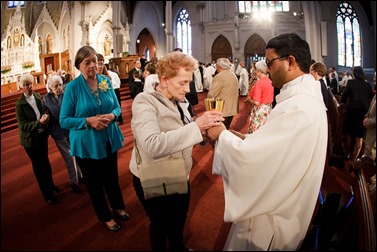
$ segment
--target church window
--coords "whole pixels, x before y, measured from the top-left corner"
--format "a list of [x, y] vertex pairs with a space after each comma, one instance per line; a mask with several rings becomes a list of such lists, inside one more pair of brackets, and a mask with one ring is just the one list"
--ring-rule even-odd
[[175, 23], [176, 25], [176, 34], [177, 36], [176, 47], [181, 48], [184, 53], [189, 54], [191, 55], [192, 51], [191, 44], [191, 24], [190, 17], [188, 13], [185, 9], [181, 9]]
[[25, 1], [8, 1], [8, 8], [15, 8], [20, 4], [21, 7], [24, 7], [25, 5]]
[[355, 11], [350, 3], [345, 1], [341, 3], [340, 2], [336, 15], [337, 37], [338, 41], [338, 65], [347, 67], [360, 66], [361, 64], [361, 42], [360, 29], [358, 17]]
[[270, 11], [268, 12], [289, 12], [289, 1], [238, 1], [238, 3], [239, 13], [244, 14], [248, 14], [254, 12], [254, 13]]

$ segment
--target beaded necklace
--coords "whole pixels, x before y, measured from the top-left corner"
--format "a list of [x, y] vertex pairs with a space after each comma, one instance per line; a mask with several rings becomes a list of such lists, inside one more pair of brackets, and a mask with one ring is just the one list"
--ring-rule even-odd
[[92, 94], [96, 97], [97, 101], [97, 103], [100, 107], [102, 105], [99, 95], [99, 90], [98, 87], [95, 91], [91, 90]]

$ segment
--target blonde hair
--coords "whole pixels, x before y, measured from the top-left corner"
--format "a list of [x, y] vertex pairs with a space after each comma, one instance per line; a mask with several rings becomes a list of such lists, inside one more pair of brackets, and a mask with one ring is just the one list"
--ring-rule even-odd
[[157, 61], [156, 72], [157, 73], [159, 78], [163, 77], [161, 76], [167, 76], [165, 77], [171, 78], [177, 75], [180, 68], [184, 68], [186, 72], [187, 71], [191, 71], [193, 72], [198, 66], [198, 61], [190, 55], [177, 51], [174, 51], [167, 54], [167, 55]]

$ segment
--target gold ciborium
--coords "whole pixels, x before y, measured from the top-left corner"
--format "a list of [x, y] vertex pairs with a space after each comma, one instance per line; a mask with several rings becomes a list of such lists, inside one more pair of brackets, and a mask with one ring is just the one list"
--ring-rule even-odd
[[206, 108], [207, 111], [214, 110], [214, 109], [218, 111], [222, 112], [224, 104], [224, 100], [221, 98], [206, 98], [204, 99]]

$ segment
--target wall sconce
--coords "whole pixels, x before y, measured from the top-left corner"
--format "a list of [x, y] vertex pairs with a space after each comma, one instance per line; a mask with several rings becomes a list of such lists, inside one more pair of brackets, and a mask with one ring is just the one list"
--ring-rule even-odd
[[297, 12], [294, 12], [292, 13], [294, 17], [299, 18], [297, 19], [302, 19], [304, 15], [305, 14], [301, 11]]
[[197, 6], [198, 8], [203, 9], [206, 7], [206, 2], [204, 1], [199, 1], [198, 5]]

